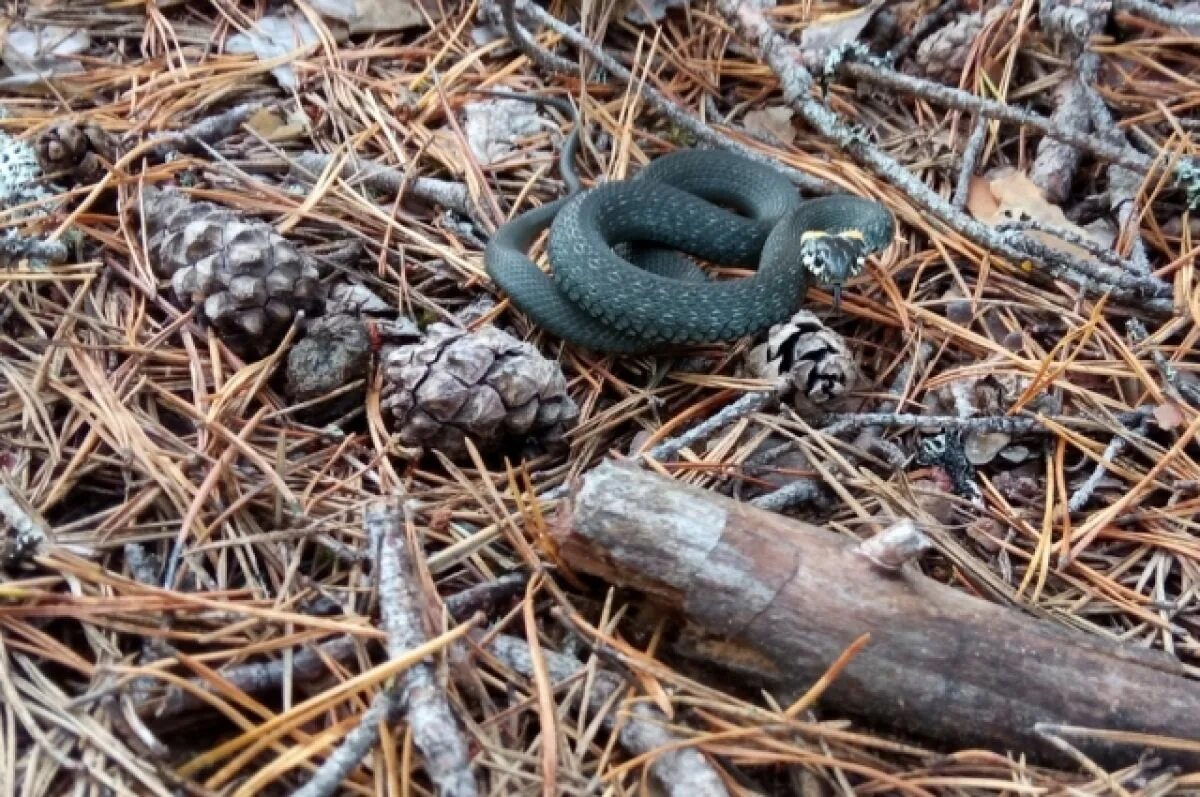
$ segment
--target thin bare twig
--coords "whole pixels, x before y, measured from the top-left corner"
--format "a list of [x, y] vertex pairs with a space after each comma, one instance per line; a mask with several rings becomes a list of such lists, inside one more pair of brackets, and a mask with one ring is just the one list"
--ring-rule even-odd
[[[396, 686], [378, 693], [356, 727], [323, 763], [305, 786], [295, 793], [303, 797], [325, 797], [334, 793], [339, 785], [378, 741], [380, 723], [404, 715], [407, 720], [416, 746], [424, 756], [426, 770], [438, 794], [444, 797], [473, 797], [478, 794], [478, 788], [470, 763], [469, 749], [447, 700], [438, 686], [432, 664], [420, 663], [408, 668], [400, 675]], [[399, 510], [390, 504], [372, 504], [364, 514], [364, 526], [376, 557], [380, 606], [389, 657], [398, 660], [427, 641], [403, 532], [403, 523]]]
[[[721, 778], [699, 751], [692, 747], [670, 748], [679, 738], [668, 729], [669, 720], [657, 708], [642, 702], [633, 702], [629, 708], [629, 714], [620, 725], [618, 738], [625, 749], [635, 755], [660, 751], [648, 766], [661, 787], [672, 797], [723, 797], [729, 794]], [[617, 722], [617, 715], [606, 710], [607, 706], [625, 686], [625, 680], [600, 668], [593, 673], [591, 689], [587, 693], [588, 706], [594, 712], [604, 712], [603, 725], [611, 729]], [[527, 677], [533, 674], [533, 663], [527, 642], [501, 633], [488, 644], [488, 650], [507, 666]], [[567, 682], [586, 666], [572, 657], [550, 651], [542, 651], [551, 680], [557, 683]]]
[[988, 128], [988, 120], [982, 116], [977, 116], [972, 131], [964, 150], [958, 178], [952, 200], [952, 204], [955, 208], [962, 209], [966, 207], [972, 181], [981, 156], [983, 147], [986, 141]]

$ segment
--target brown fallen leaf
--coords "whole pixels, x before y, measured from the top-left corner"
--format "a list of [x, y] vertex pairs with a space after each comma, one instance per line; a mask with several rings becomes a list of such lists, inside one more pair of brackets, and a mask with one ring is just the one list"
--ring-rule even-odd
[[875, 0], [868, 5], [853, 11], [825, 16], [813, 22], [802, 32], [800, 46], [802, 50], [812, 52], [833, 49], [856, 41], [876, 13], [884, 4], [882, 0]]
[[[1045, 225], [1072, 232], [1081, 237], [1090, 239], [1100, 246], [1109, 246], [1114, 242], [1102, 236], [1097, 230], [1080, 227], [1069, 221], [1060, 207], [1048, 201], [1039, 187], [1025, 173], [1010, 168], [999, 170], [989, 178], [973, 177], [968, 194], [967, 209], [979, 221], [993, 226], [1022, 221], [1035, 221]], [[1051, 234], [1033, 231], [1030, 235], [1050, 247], [1085, 260], [1091, 257], [1086, 251]]]
[[785, 145], [793, 143], [796, 136], [796, 132], [792, 122], [794, 112], [791, 108], [784, 106], [774, 106], [748, 112], [744, 115], [744, 125], [747, 130], [755, 134], [769, 137]]
[[266, 141], [276, 142], [296, 139], [306, 134], [307, 126], [303, 117], [298, 115], [290, 115], [286, 117], [273, 110], [264, 108], [259, 110], [247, 120], [247, 127], [255, 132]]
[[425, 0], [312, 0], [312, 6], [324, 16], [343, 22], [351, 33], [389, 32], [417, 28], [428, 27], [431, 22], [437, 23], [442, 17], [439, 3]]

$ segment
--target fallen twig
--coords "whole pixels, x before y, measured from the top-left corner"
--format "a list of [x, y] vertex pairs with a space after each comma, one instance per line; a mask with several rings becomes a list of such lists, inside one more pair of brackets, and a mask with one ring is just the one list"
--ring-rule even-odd
[[952, 204], [955, 208], [962, 209], [966, 207], [972, 181], [987, 137], [988, 123], [986, 117], [977, 116], [970, 136], [962, 156], [959, 174], [952, 200]]
[[159, 158], [164, 158], [174, 153], [185, 153], [203, 149], [203, 145], [210, 145], [233, 135], [244, 123], [261, 110], [278, 107], [283, 101], [241, 103], [216, 115], [207, 117], [185, 129], [158, 134], [151, 139], [152, 145], [150, 153]]
[[[619, 724], [618, 738], [622, 747], [633, 755], [654, 754], [649, 769], [665, 792], [673, 797], [717, 797], [729, 794], [720, 776], [701, 753], [692, 747], [672, 747], [679, 738], [666, 727], [670, 721], [659, 709], [638, 700], [630, 705], [628, 715]], [[507, 666], [527, 677], [533, 674], [533, 664], [527, 643], [510, 635], [498, 635], [487, 644], [488, 650]], [[587, 696], [589, 708], [596, 713], [604, 712], [615, 695], [626, 687], [624, 679], [602, 669], [596, 669]], [[584, 664], [569, 656], [544, 650], [542, 654], [551, 679], [557, 683], [565, 682], [585, 668]], [[611, 713], [604, 713], [603, 726], [610, 729], [618, 724], [618, 717]]]
[[[378, 693], [358, 725], [297, 794], [306, 797], [322, 797], [333, 793], [346, 776], [378, 741], [379, 723], [402, 709], [412, 734], [414, 743], [424, 757], [426, 770], [438, 794], [447, 797], [473, 797], [479, 791], [471, 768], [469, 749], [447, 700], [438, 686], [432, 664], [420, 663], [402, 673], [395, 688]], [[400, 658], [427, 641], [403, 532], [403, 525], [398, 508], [376, 503], [365, 510], [364, 525], [376, 557], [380, 606], [389, 657]]]
[[[461, 183], [426, 177], [409, 177], [397, 169], [352, 156], [345, 159], [341, 166], [339, 176], [348, 182], [360, 182], [371, 190], [387, 194], [396, 194], [402, 191], [425, 201], [439, 205], [468, 217], [473, 217], [475, 211], [467, 186]], [[292, 174], [312, 182], [335, 161], [335, 156], [316, 152], [305, 152], [296, 157], [291, 164]]]
[[[224, 682], [247, 694], [263, 694], [279, 688], [289, 678], [296, 683], [312, 681], [326, 673], [326, 660], [344, 662], [352, 658], [363, 643], [351, 636], [339, 636], [312, 647], [304, 647], [295, 651], [291, 657], [239, 665], [222, 670], [220, 674]], [[449, 615], [460, 621], [521, 594], [528, 577], [525, 573], [511, 573], [449, 596], [444, 602]], [[211, 682], [202, 678], [194, 678], [189, 681], [192, 689], [170, 688], [157, 710], [145, 705], [145, 713], [153, 712], [155, 719], [166, 719], [199, 709], [206, 704], [195, 694], [196, 690], [214, 693], [218, 691]], [[153, 571], [151, 584], [157, 581], [157, 572]]]

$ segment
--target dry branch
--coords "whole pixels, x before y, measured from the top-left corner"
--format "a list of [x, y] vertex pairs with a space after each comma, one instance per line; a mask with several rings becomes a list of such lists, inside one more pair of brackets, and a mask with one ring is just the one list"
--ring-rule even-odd
[[[348, 157], [341, 163], [339, 175], [342, 180], [353, 183], [360, 182], [372, 190], [380, 193], [393, 194], [405, 192], [425, 201], [437, 204], [468, 217], [475, 213], [467, 186], [461, 183], [434, 178], [422, 177], [409, 178], [400, 170], [356, 157]], [[335, 161], [335, 156], [314, 152], [306, 152], [297, 156], [291, 164], [291, 171], [295, 177], [312, 182]]]
[[[1037, 722], [1183, 737], [1195, 734], [1200, 708], [1200, 684], [1181, 677], [1175, 660], [1111, 645], [967, 595], [909, 569], [889, 577], [843, 537], [624, 465], [605, 463], [585, 475], [559, 539], [565, 561], [573, 567], [646, 592], [684, 614], [688, 622], [761, 660], [760, 674], [773, 688], [801, 694], [863, 633], [872, 639], [823, 696], [824, 709], [951, 746], [979, 746], [1061, 760], [1034, 732]], [[1080, 745], [1085, 754], [1104, 762], [1132, 761], [1143, 751], [1092, 740]], [[1164, 752], [1165, 757], [1200, 766], [1200, 755]]]
[[[668, 719], [661, 711], [643, 702], [634, 702], [629, 709], [629, 716], [622, 718], [611, 712], [604, 714], [603, 725], [610, 729], [620, 720], [619, 739], [621, 746], [632, 755], [639, 755], [663, 750], [654, 757], [649, 767], [663, 789], [672, 797], [718, 797], [729, 794], [720, 776], [701, 753], [690, 747], [669, 749], [678, 737], [667, 729]], [[533, 674], [533, 663], [527, 642], [507, 635], [499, 635], [487, 645], [489, 651], [507, 666], [528, 677]], [[586, 699], [592, 712], [605, 712], [610, 699], [626, 685], [620, 677], [604, 670], [597, 670]], [[569, 656], [551, 652], [542, 652], [551, 679], [557, 683], [567, 681], [584, 668], [583, 663]]]
[[[447, 797], [471, 797], [479, 792], [471, 767], [469, 748], [431, 663], [423, 663], [407, 670], [401, 677], [398, 698], [412, 732], [414, 743], [424, 756], [427, 770], [438, 794]], [[390, 658], [398, 658], [427, 641], [422, 619], [422, 610], [399, 511], [393, 507], [378, 505], [368, 508], [364, 521], [379, 567], [379, 594], [383, 624], [388, 636], [387, 647]]]

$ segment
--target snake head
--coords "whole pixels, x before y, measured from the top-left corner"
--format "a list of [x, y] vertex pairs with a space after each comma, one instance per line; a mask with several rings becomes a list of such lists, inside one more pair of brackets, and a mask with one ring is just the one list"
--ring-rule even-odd
[[853, 229], [834, 234], [817, 231], [806, 232], [801, 238], [800, 253], [802, 264], [816, 280], [824, 284], [843, 284], [859, 274], [864, 269], [869, 248], [861, 233]]
[[838, 233], [830, 233], [819, 231], [808, 231], [801, 237], [800, 256], [802, 265], [816, 282], [830, 287], [833, 293], [835, 310], [840, 302], [841, 290], [845, 283], [862, 272], [870, 249], [861, 232], [853, 229]]

